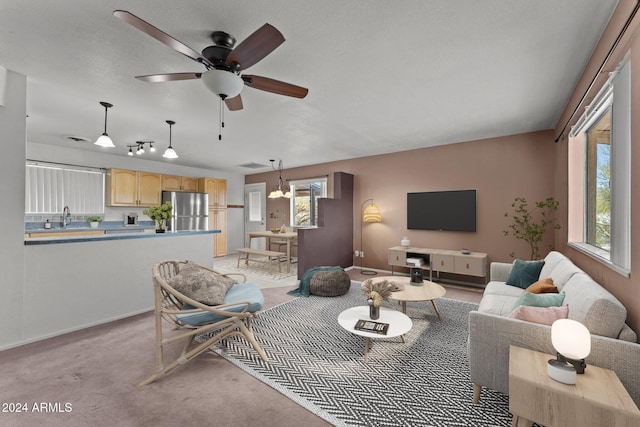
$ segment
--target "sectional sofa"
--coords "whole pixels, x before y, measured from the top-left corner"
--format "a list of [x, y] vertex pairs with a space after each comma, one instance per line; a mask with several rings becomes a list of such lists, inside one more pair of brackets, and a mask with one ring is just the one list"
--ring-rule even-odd
[[[614, 370], [635, 402], [640, 406], [640, 345], [635, 332], [626, 325], [626, 309], [617, 299], [561, 253], [552, 250], [545, 258], [538, 279], [550, 278], [560, 293], [564, 294], [563, 306], [567, 311], [567, 317], [583, 323], [591, 332], [591, 352], [585, 363]], [[515, 302], [523, 296], [524, 289], [506, 284], [515, 263], [493, 263], [490, 268], [490, 280], [485, 289], [477, 311], [470, 312], [468, 351], [471, 381], [474, 385], [473, 403], [479, 402], [482, 386], [508, 394], [509, 380], [509, 346], [514, 345], [550, 354], [556, 354], [551, 342], [551, 326], [545, 324], [509, 317]]]

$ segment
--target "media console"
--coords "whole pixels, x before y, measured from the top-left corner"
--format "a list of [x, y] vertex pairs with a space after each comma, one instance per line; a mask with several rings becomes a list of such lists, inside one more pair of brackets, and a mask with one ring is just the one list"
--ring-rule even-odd
[[[443, 272], [481, 277], [487, 277], [487, 253], [473, 252], [464, 255], [461, 251], [412, 247], [396, 246], [388, 249], [388, 263], [391, 267], [392, 275], [394, 272], [394, 267], [398, 266], [410, 268], [420, 268], [424, 270], [429, 270], [429, 279], [431, 282], [432, 276], [432, 272]], [[420, 266], [414, 266], [407, 263], [407, 258], [420, 258], [424, 260], [424, 264]]]

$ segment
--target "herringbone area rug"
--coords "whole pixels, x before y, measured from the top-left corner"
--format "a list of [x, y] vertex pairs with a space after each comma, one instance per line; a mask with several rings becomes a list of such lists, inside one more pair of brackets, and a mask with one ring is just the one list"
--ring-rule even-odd
[[[363, 361], [364, 338], [350, 333], [338, 325], [337, 318], [342, 310], [366, 303], [358, 282], [353, 282], [349, 293], [341, 297], [329, 298], [318, 297], [298, 298], [261, 313], [253, 323], [257, 338], [269, 356], [269, 361], [265, 363], [240, 339], [229, 340], [214, 349], [230, 361], [331, 423], [346, 426], [508, 426], [511, 422], [506, 395], [484, 389], [480, 404], [473, 406], [466, 347], [468, 331], [468, 314], [476, 305], [443, 298], [436, 300], [443, 320], [438, 321], [429, 302], [409, 303], [407, 313], [413, 322], [413, 328], [405, 337], [405, 344], [398, 338], [372, 340], [368, 364]], [[385, 306], [399, 310], [397, 303], [385, 302]]]

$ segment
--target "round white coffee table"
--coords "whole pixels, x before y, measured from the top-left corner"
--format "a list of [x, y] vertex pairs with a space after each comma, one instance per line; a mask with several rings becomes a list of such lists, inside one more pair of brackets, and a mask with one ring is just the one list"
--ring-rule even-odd
[[[380, 306], [380, 314], [379, 318], [375, 320], [371, 320], [369, 316], [369, 306], [356, 306], [343, 311], [338, 317], [338, 323], [346, 330], [354, 334], [365, 337], [365, 349], [364, 358], [365, 364], [368, 360], [368, 356], [370, 343], [370, 339], [390, 338], [400, 336], [404, 342], [404, 334], [408, 332], [412, 327], [412, 322], [410, 318], [403, 313]], [[388, 323], [389, 327], [386, 334], [381, 334], [355, 329], [356, 322], [361, 319], [375, 322], [384, 323]]]

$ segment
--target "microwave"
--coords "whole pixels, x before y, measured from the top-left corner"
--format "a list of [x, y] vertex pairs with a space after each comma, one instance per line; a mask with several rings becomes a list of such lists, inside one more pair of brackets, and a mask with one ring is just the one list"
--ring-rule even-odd
[[138, 214], [136, 213], [126, 213], [128, 214], [124, 214], [124, 226], [137, 226], [138, 224]]

